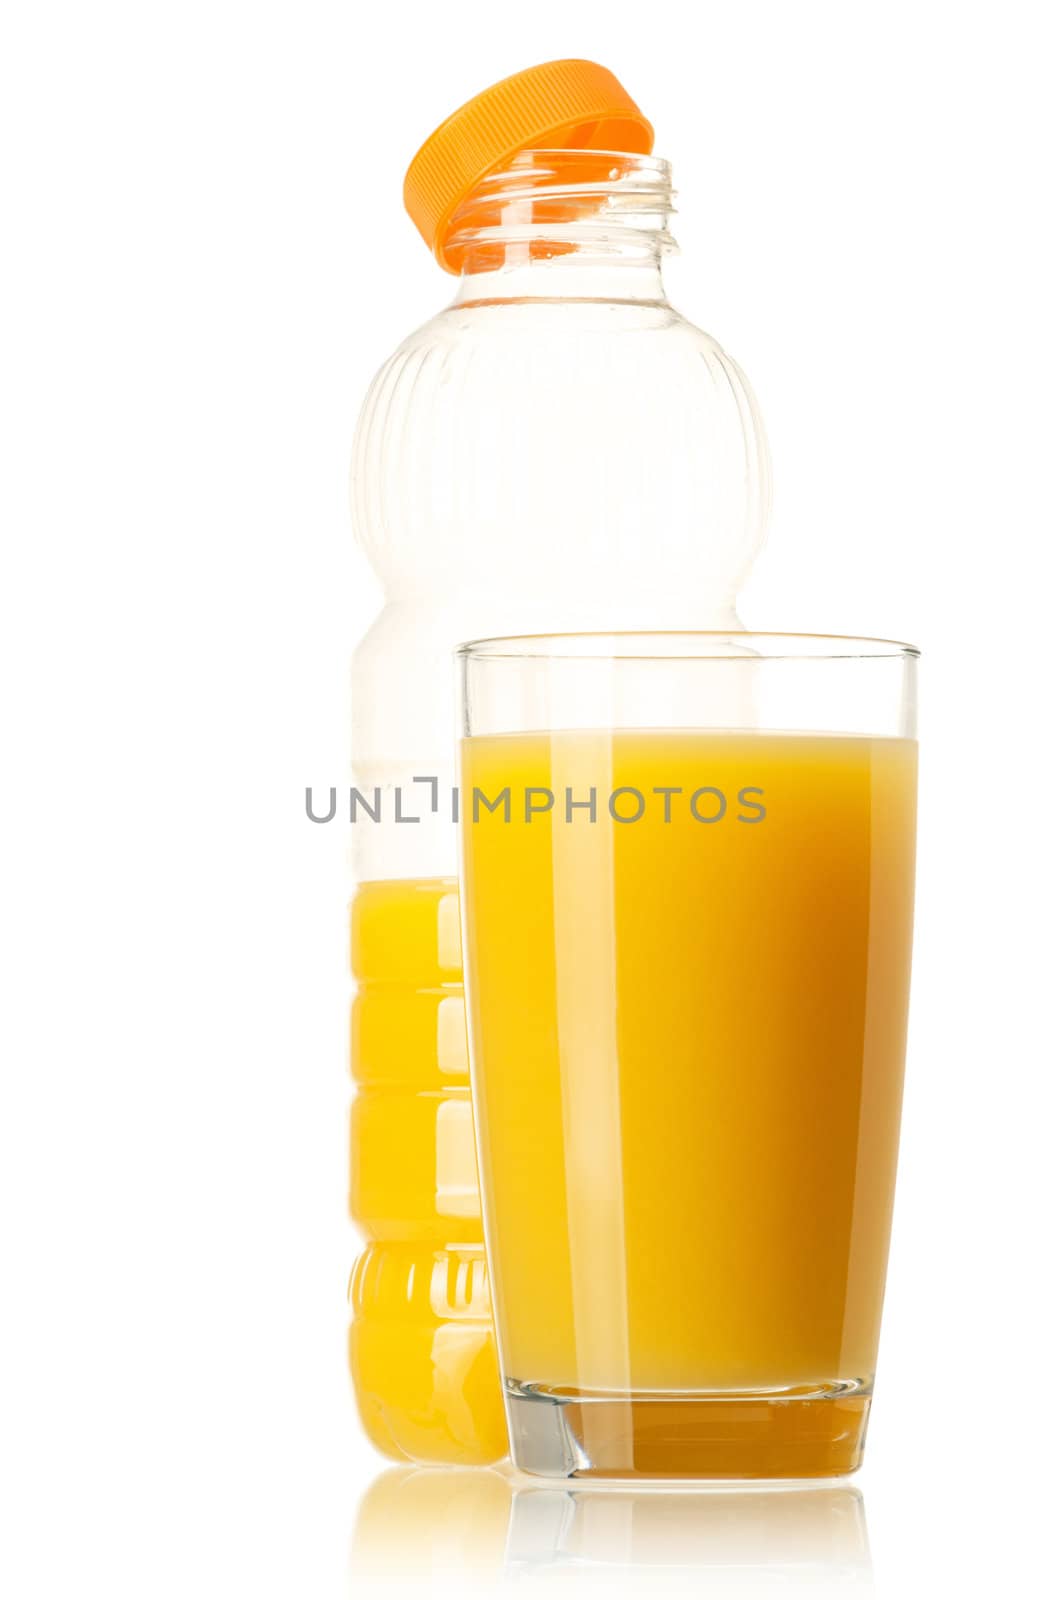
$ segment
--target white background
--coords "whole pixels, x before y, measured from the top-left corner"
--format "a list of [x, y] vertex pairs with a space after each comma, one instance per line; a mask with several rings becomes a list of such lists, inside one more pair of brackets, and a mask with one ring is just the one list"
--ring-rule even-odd
[[[2, 1243], [3, 1518], [10, 1593], [374, 1595], [424, 1561], [418, 1592], [447, 1593], [470, 1550], [453, 1523], [417, 1523], [348, 1555], [360, 1496], [385, 1465], [360, 1438], [347, 1387], [345, 1280], [357, 1244], [346, 1221], [346, 839], [304, 820], [303, 786], [346, 781], [347, 656], [377, 603], [348, 531], [346, 461], [358, 405], [375, 366], [451, 292], [401, 209], [402, 171], [424, 135], [453, 107], [501, 75], [557, 55], [587, 55], [607, 62], [652, 116], [681, 193], [673, 298], [740, 360], [757, 388], [773, 447], [777, 501], [772, 537], [741, 603], [749, 626], [889, 634], [924, 647], [921, 857], [909, 1077], [891, 1276], [867, 1466], [860, 1476], [873, 1569], [820, 1571], [825, 1593], [849, 1586], [887, 1596], [1053, 1592], [1058, 1576], [1060, 1005], [1059, 865], [1060, 147], [1058, 16], [1050, 5], [752, 3], [375, 5], [339, 2], [11, 3], [0, 40], [4, 703]], [[780, 1554], [769, 1509], [758, 1540], [664, 1544], [683, 1582], [718, 1595], [819, 1582]], [[619, 1543], [613, 1565], [541, 1570], [582, 1593], [625, 1572]], [[477, 1547], [485, 1582], [504, 1575], [504, 1534]]]

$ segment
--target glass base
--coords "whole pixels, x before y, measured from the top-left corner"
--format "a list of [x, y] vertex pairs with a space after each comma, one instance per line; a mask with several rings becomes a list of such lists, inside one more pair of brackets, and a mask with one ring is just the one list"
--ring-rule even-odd
[[509, 1379], [505, 1383], [506, 1408], [515, 1466], [527, 1473], [551, 1478], [666, 1479], [784, 1479], [834, 1477], [854, 1472], [861, 1464], [871, 1396], [870, 1385], [855, 1381], [785, 1389], [713, 1392], [647, 1392], [619, 1395], [555, 1388]]

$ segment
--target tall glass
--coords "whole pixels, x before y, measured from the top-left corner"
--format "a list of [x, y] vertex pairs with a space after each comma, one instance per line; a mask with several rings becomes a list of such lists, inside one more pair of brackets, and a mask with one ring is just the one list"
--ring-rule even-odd
[[789, 635], [693, 634], [558, 635], [481, 641], [461, 648], [462, 896], [475, 1119], [491, 1282], [513, 1458], [524, 1471], [558, 1477], [818, 1477], [859, 1467], [873, 1384], [889, 1237], [905, 1047], [912, 916], [916, 777], [914, 648], [885, 641]]

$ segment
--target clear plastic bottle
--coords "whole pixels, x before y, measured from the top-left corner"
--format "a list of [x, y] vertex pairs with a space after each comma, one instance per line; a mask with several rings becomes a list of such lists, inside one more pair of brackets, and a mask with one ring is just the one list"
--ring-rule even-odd
[[386, 603], [353, 658], [354, 783], [371, 804], [379, 791], [379, 823], [360, 807], [355, 829], [354, 971], [359, 984], [353, 1022], [352, 1215], [371, 1242], [354, 1272], [351, 1363], [360, 1410], [374, 1442], [398, 1458], [471, 1463], [495, 1460], [506, 1450], [477, 1199], [456, 913], [456, 832], [450, 814], [454, 734], [452, 652], [459, 641], [489, 635], [568, 630], [736, 628], [735, 596], [765, 536], [770, 494], [767, 448], [754, 397], [742, 372], [713, 339], [687, 322], [666, 300], [660, 265], [671, 249], [672, 185], [668, 162], [640, 153], [567, 148], [521, 150], [474, 186], [449, 218], [436, 253], [460, 279], [454, 302], [404, 342], [376, 376], [363, 407], [353, 451], [352, 492], [356, 536], [383, 588]]

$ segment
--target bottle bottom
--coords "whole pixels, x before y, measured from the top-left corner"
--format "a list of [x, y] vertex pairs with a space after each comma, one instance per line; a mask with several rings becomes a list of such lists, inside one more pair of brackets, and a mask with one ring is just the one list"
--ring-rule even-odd
[[842, 1476], [856, 1471], [861, 1464], [871, 1396], [870, 1385], [854, 1380], [788, 1389], [715, 1392], [658, 1392], [623, 1395], [555, 1388], [507, 1379], [504, 1387], [515, 1466], [532, 1475], [570, 1479], [800, 1479]]
[[357, 1261], [351, 1280], [352, 1319], [349, 1342], [350, 1369], [359, 1413], [367, 1434], [378, 1449], [396, 1461], [456, 1465], [487, 1465], [508, 1452], [504, 1412], [482, 1244], [435, 1246], [415, 1242], [372, 1244]]

